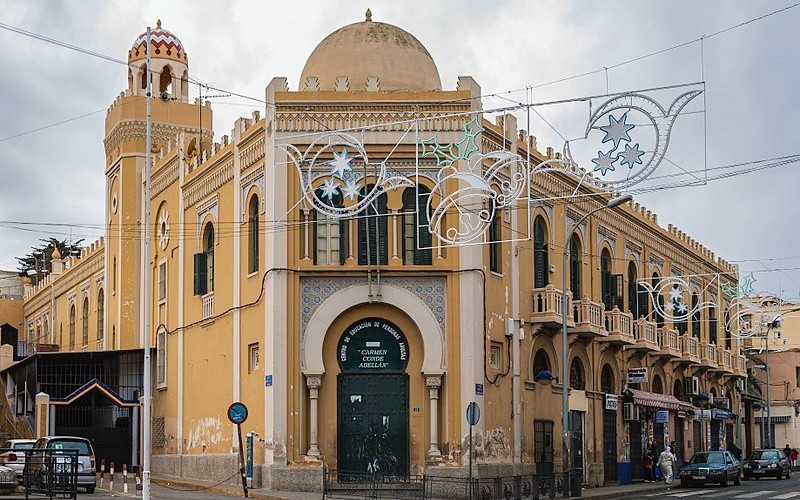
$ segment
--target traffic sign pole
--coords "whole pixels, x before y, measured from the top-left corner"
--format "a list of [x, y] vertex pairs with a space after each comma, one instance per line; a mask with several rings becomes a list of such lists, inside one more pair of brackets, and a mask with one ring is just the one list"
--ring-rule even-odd
[[468, 406], [466, 410], [466, 419], [469, 424], [469, 482], [469, 488], [468, 488], [470, 500], [474, 497], [473, 464], [473, 444], [472, 440], [473, 434], [473, 427], [480, 421], [480, 409], [476, 402], [472, 401]]
[[247, 407], [241, 402], [235, 402], [229, 406], [227, 413], [229, 420], [237, 426], [237, 430], [239, 447], [240, 469], [241, 480], [242, 484], [244, 497], [249, 497], [248, 492], [246, 476], [246, 470], [244, 458], [243, 441], [242, 439], [241, 424], [247, 419], [248, 413]]

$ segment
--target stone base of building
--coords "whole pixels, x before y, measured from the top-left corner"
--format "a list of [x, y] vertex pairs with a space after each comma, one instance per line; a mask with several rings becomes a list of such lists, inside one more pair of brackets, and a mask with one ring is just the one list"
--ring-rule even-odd
[[153, 454], [151, 461], [151, 474], [156, 476], [163, 475], [189, 479], [197, 479], [206, 481], [223, 482], [230, 484], [240, 484], [240, 480], [238, 460], [239, 456], [234, 454], [172, 455], [159, 455]]
[[254, 477], [256, 473], [255, 469], [260, 469], [261, 482], [260, 487], [271, 490], [280, 491], [311, 492], [323, 492], [323, 478], [324, 470], [322, 464], [318, 464], [278, 466], [280, 465], [263, 465], [254, 467]]

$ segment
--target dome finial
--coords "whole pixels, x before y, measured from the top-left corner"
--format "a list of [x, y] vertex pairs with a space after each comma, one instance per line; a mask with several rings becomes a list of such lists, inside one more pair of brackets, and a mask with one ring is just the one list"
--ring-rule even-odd
[[368, 8], [366, 12], [366, 22], [371, 22], [372, 20], [372, 13], [370, 9]]
[[157, 21], [157, 29], [161, 29], [161, 21], [159, 18]]

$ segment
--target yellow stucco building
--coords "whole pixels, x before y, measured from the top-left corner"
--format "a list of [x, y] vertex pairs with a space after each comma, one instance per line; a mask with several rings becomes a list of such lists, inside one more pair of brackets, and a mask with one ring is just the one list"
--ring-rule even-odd
[[[33, 344], [57, 344], [60, 353], [36, 353], [43, 362], [86, 350], [86, 361], [96, 351], [141, 355], [143, 345], [154, 347], [153, 473], [221, 480], [235, 473], [238, 443], [225, 411], [233, 401], [243, 401], [250, 410], [244, 429], [256, 433], [256, 482], [274, 489], [320, 489], [323, 466], [355, 473], [466, 475], [467, 404], [477, 401], [483, 416], [473, 430], [479, 474], [500, 475], [535, 470], [541, 473], [561, 470], [561, 393], [569, 384], [572, 462], [591, 486], [617, 478], [617, 462], [631, 461], [639, 475], [644, 440], [674, 441], [681, 460], [697, 449], [741, 441], [737, 379], [746, 375], [739, 343], [716, 320], [726, 298], [709, 280], [735, 284], [738, 270], [676, 228], [658, 226], [656, 215], [634, 202], [597, 213], [579, 226], [569, 244], [569, 271], [561, 266], [568, 226], [607, 201], [605, 196], [536, 203], [528, 222], [522, 212], [498, 213], [488, 245], [431, 246], [412, 207], [435, 186], [435, 162], [419, 158], [416, 139], [399, 123], [410, 117], [419, 119], [420, 131], [445, 143], [461, 139], [466, 121], [482, 112], [480, 85], [465, 75], [451, 88], [442, 85], [434, 59], [414, 36], [397, 27], [368, 18], [329, 34], [308, 58], [296, 91], [280, 76], [266, 86], [264, 111], [236, 121], [230, 134], [213, 141], [211, 106], [188, 100], [189, 67], [186, 50], [175, 35], [159, 27], [153, 33], [152, 72], [154, 76], [152, 200], [144, 200], [145, 134], [145, 38], [138, 37], [129, 54], [129, 84], [109, 108], [106, 120], [106, 236], [79, 256], [58, 260], [51, 276], [26, 292], [25, 319]], [[303, 179], [292, 165], [290, 144], [302, 152], [323, 132], [354, 129], [366, 153], [418, 185], [391, 189], [375, 200], [373, 217], [330, 218], [302, 196], [303, 182], [322, 189], [322, 179]], [[635, 283], [667, 276], [692, 276], [693, 298], [717, 305], [678, 325], [659, 317]], [[480, 150], [505, 149], [540, 162], [555, 156], [552, 150], [542, 153], [509, 114], [491, 122], [481, 117]], [[75, 386], [82, 391], [102, 390], [110, 406], [132, 407], [127, 416], [133, 439], [137, 439], [136, 381], [117, 387], [100, 372]], [[573, 177], [556, 172], [536, 178], [530, 187], [532, 198], [554, 196], [577, 187]], [[152, 275], [152, 330], [142, 338], [143, 268]], [[561, 310], [569, 310], [569, 368], [561, 366]], [[57, 413], [77, 400], [69, 392], [55, 399], [49, 431], [61, 425]], [[709, 421], [691, 418], [713, 404], [718, 405]], [[560, 300], [564, 272], [569, 273], [569, 302]], [[152, 237], [151, 255], [142, 255], [144, 230]], [[142, 228], [146, 201], [151, 207], [152, 227]], [[531, 239], [513, 239], [523, 225], [531, 227]], [[343, 208], [358, 202], [359, 192], [341, 199]], [[15, 386], [26, 385], [13, 368]], [[627, 384], [630, 372], [645, 378]], [[559, 380], [541, 380], [545, 371]]]

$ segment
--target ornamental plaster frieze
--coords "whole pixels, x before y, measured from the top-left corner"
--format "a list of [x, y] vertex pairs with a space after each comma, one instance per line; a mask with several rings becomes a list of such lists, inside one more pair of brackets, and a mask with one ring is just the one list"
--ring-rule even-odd
[[[439, 325], [439, 334], [443, 345], [447, 345], [445, 339], [447, 311], [447, 291], [446, 278], [441, 276], [425, 277], [410, 277], [386, 277], [382, 279], [382, 283], [399, 287], [418, 297], [430, 310]], [[323, 276], [319, 277], [305, 276], [300, 278], [300, 299], [301, 303], [300, 318], [301, 326], [300, 330], [301, 336], [300, 344], [302, 347], [308, 323], [316, 310], [337, 292], [348, 287], [361, 285], [365, 284], [365, 279], [360, 277], [335, 277]]]
[[194, 179], [191, 186], [185, 190], [184, 198], [185, 208], [192, 207], [201, 200], [206, 198], [216, 191], [228, 182], [233, 179], [234, 169], [234, 164], [232, 158], [219, 168], [212, 166], [208, 168], [209, 174], [205, 175], [201, 180]]
[[[215, 193], [214, 195], [197, 206], [197, 226], [198, 228], [202, 227], [206, 215], [210, 214], [213, 218], [215, 222], [219, 222], [218, 209], [218, 197]], [[215, 231], [215, 245], [219, 240], [219, 231]], [[197, 235], [198, 245], [200, 242], [201, 232], [199, 230]]]
[[157, 177], [154, 178], [152, 182], [151, 195], [151, 199], [154, 199], [171, 185], [179, 179], [179, 171], [177, 159], [176, 159], [158, 173]]
[[[567, 220], [570, 228], [573, 226], [583, 217], [580, 213], [569, 207], [567, 207]], [[582, 246], [583, 246], [584, 254], [588, 254], [589, 250], [589, 246], [585, 244], [586, 240], [586, 228], [587, 224], [586, 220], [583, 220], [580, 225], [577, 229], [580, 233], [580, 237], [582, 242], [584, 242]]]
[[412, 120], [417, 119], [418, 126], [420, 131], [461, 131], [465, 121], [464, 116], [441, 116], [453, 113], [464, 112], [466, 108], [453, 110], [431, 109], [427, 110], [415, 106], [413, 111], [409, 111], [409, 106], [399, 108], [395, 106], [390, 108], [367, 106], [358, 106], [357, 111], [347, 107], [338, 107], [338, 109], [327, 109], [310, 114], [306, 109], [298, 109], [286, 110], [278, 108], [275, 118], [276, 130], [280, 132], [315, 131], [325, 132], [342, 129], [375, 127], [375, 131], [382, 130], [405, 131], [414, 124]]
[[[124, 141], [146, 141], [146, 120], [126, 120], [118, 123], [106, 137], [104, 140], [104, 145], [107, 157]], [[170, 141], [183, 132], [195, 135], [201, 133], [200, 127], [188, 127], [156, 122], [152, 122], [151, 131], [151, 135], [153, 144], [165, 144]], [[210, 143], [213, 138], [213, 131], [206, 129], [202, 129], [202, 141]]]
[[265, 198], [264, 193], [266, 193], [265, 182], [265, 170], [263, 165], [240, 180], [241, 189], [241, 222], [243, 223], [248, 220], [247, 213], [248, 207], [247, 198], [250, 188], [254, 185], [258, 187], [259, 191], [259, 199], [260, 201], [259, 212], [264, 214], [265, 208]]
[[626, 261], [629, 257], [633, 256], [637, 262], [642, 260], [643, 245], [626, 238], [625, 245], [625, 255]]
[[598, 243], [601, 244], [604, 242], [608, 242], [612, 249], [616, 248], [616, 244], [618, 237], [618, 233], [610, 229], [605, 225], [599, 223], [597, 227], [598, 239]]
[[264, 157], [265, 153], [265, 140], [262, 136], [244, 147], [239, 149], [240, 169], [243, 171], [252, 166]]

